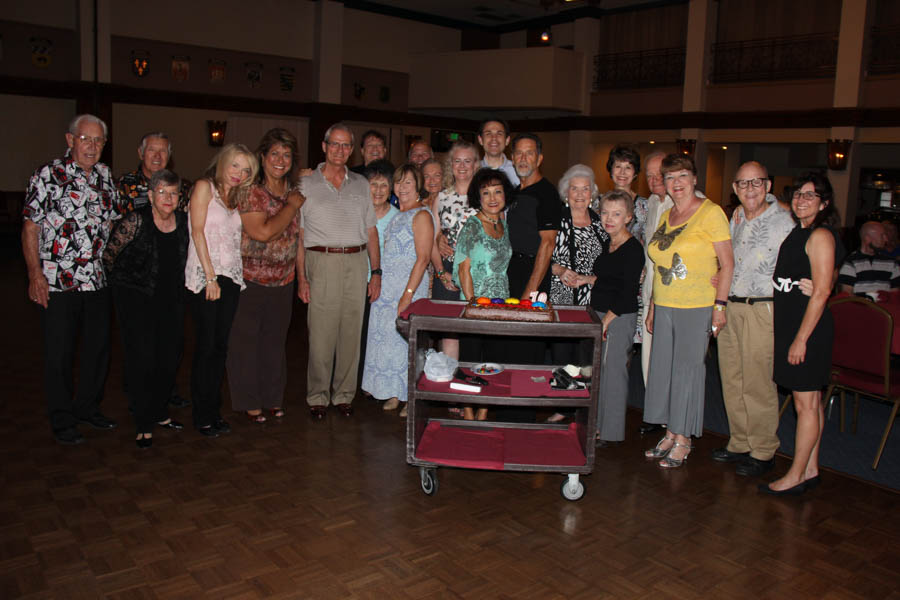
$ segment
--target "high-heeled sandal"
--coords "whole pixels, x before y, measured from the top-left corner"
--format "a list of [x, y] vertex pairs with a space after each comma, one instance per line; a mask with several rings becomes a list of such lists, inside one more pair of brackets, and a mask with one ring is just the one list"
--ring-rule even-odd
[[[668, 455], [668, 454], [674, 446], [676, 438], [666, 435], [662, 438], [661, 438], [654, 448], [645, 450], [644, 454], [645, 458], [662, 458]], [[661, 446], [665, 441], [670, 441], [674, 444], [668, 448], [662, 449]]]
[[[667, 455], [658, 462], [658, 466], [662, 468], [678, 468], [682, 466], [687, 459], [692, 449], [692, 445], [686, 445], [675, 441], [674, 444]], [[685, 454], [679, 459], [672, 458], [671, 451], [676, 447], [687, 448], [687, 453]]]

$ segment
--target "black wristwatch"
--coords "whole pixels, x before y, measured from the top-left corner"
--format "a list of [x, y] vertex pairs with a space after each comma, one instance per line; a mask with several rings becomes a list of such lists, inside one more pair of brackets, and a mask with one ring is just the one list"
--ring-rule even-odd
[[371, 275], [377, 275], [381, 276], [382, 274], [382, 269], [378, 268], [376, 269], [372, 269], [371, 271]]

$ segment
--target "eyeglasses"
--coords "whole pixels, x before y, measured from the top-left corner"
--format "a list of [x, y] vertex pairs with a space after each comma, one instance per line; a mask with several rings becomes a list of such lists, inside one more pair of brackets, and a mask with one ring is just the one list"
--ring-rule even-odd
[[801, 198], [808, 201], [816, 200], [815, 199], [820, 197], [820, 194], [813, 191], [802, 192], [796, 189], [791, 196], [795, 199]]
[[74, 136], [74, 140], [75, 139], [86, 145], [90, 145], [101, 146], [105, 144], [107, 138], [101, 137], [94, 137], [83, 135]]
[[734, 183], [739, 189], [747, 189], [749, 185], [755, 188], [759, 188], [763, 186], [767, 179], [759, 178], [753, 178], [751, 179], [735, 180]]
[[154, 195], [159, 196], [164, 196], [169, 197], [176, 198], [180, 197], [180, 191], [168, 191], [163, 188], [154, 191]]
[[327, 143], [329, 147], [335, 149], [348, 150], [352, 149], [353, 143], [345, 143], [328, 141]]

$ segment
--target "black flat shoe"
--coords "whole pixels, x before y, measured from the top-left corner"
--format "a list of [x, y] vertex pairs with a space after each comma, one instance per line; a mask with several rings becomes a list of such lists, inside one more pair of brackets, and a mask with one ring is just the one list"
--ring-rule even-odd
[[654, 424], [643, 422], [642, 423], [639, 428], [639, 434], [644, 435], [658, 431], [663, 430], [666, 426], [659, 424]]
[[96, 429], [107, 430], [116, 428], [118, 424], [116, 421], [98, 412], [86, 418], [80, 418], [79, 423], [90, 425]]
[[66, 445], [75, 445], [83, 443], [86, 440], [76, 427], [69, 427], [64, 429], [54, 430], [53, 433], [54, 437], [58, 443]]
[[726, 447], [715, 448], [711, 453], [711, 456], [714, 461], [726, 463], [737, 462], [749, 457], [749, 452], [745, 452], [741, 453], [729, 451]]
[[135, 440], [136, 446], [140, 449], [146, 449], [152, 447], [153, 437], [145, 437], [141, 438]]
[[817, 475], [804, 481], [806, 485], [807, 490], [810, 491], [818, 487], [821, 481], [820, 477], [821, 476]]
[[611, 441], [599, 439], [596, 439], [595, 444], [595, 448], [602, 448], [618, 446], [623, 442], [619, 441]]
[[738, 465], [735, 471], [737, 475], [752, 477], [757, 477], [762, 475], [774, 468], [774, 459], [765, 460], [761, 460], [754, 458], [751, 456], [747, 456]]
[[782, 490], [774, 490], [769, 487], [768, 483], [760, 483], [758, 486], [758, 491], [769, 495], [778, 496], [799, 496], [805, 493], [808, 488], [806, 481], [804, 481], [792, 487]]
[[220, 417], [213, 422], [212, 426], [217, 429], [219, 433], [230, 433], [231, 429], [230, 424], [222, 418]]
[[158, 423], [157, 426], [163, 429], [167, 429], [176, 431], [180, 431], [184, 429], [184, 425], [181, 423], [171, 419], [166, 423]]
[[217, 438], [219, 435], [219, 430], [212, 426], [205, 427], [200, 427], [196, 430], [202, 435], [206, 437], [213, 438]]

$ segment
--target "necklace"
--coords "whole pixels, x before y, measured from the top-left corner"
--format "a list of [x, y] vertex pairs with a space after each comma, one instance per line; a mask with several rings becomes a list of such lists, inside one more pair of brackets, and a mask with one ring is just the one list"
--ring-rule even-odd
[[482, 211], [479, 211], [480, 215], [481, 215], [482, 219], [492, 224], [495, 231], [499, 231], [499, 224], [500, 218], [492, 219], [488, 216]]

